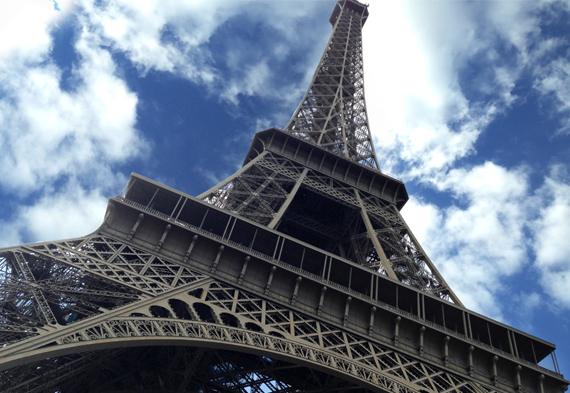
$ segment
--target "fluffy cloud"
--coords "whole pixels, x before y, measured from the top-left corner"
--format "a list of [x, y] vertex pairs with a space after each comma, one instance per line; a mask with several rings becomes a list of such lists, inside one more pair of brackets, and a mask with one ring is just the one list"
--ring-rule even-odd
[[61, 71], [52, 63], [28, 67], [16, 64], [0, 69], [0, 81], [4, 98], [0, 103], [0, 126], [5, 152], [0, 159], [0, 184], [6, 189], [22, 192], [36, 190], [58, 179], [63, 175], [95, 177], [109, 171], [109, 164], [122, 162], [136, 155], [143, 145], [135, 129], [137, 97], [129, 90], [123, 81], [114, 76], [114, 65], [108, 52], [92, 46], [85, 39], [79, 39], [77, 46], [82, 58], [81, 66], [74, 72], [79, 84], [73, 92], [62, 91], [60, 87]]
[[551, 8], [563, 8], [562, 2], [431, 2], [404, 1], [400, 2], [383, 2], [371, 5], [371, 23], [364, 28], [364, 39], [367, 99], [370, 119], [381, 167], [405, 179], [417, 179], [444, 173], [460, 159], [473, 155], [478, 138], [491, 122], [518, 102], [523, 101], [534, 86], [514, 92], [515, 87], [524, 74], [539, 69], [534, 87], [543, 96], [555, 97], [561, 111], [567, 111], [569, 101], [568, 90], [568, 68], [565, 60], [545, 56], [549, 41], [552, 47], [553, 38], [544, 34], [540, 26]]
[[21, 0], [17, 1], [4, 2], [0, 16], [0, 64], [8, 54], [13, 59], [28, 61], [40, 61], [45, 53], [45, 49], [52, 43], [49, 34], [49, 28], [53, 23], [63, 23], [63, 16], [68, 14], [72, 9], [72, 0], [62, 0], [58, 2], [61, 9], [65, 10], [65, 14], [54, 9], [54, 4], [48, 1], [40, 0]]
[[[213, 93], [233, 104], [238, 104], [238, 95], [266, 97], [283, 100], [289, 103], [295, 100], [299, 94], [300, 84], [288, 86], [273, 82], [281, 80], [270, 70], [269, 61], [282, 61], [290, 52], [290, 48], [295, 46], [298, 50], [314, 44], [315, 35], [301, 35], [298, 31], [306, 31], [307, 27], [300, 22], [312, 14], [318, 3], [298, 2], [294, 8], [288, 2], [262, 2], [249, 0], [237, 1], [218, 0], [212, 1], [188, 1], [182, 2], [173, 0], [123, 1], [110, 0], [103, 3], [89, 0], [80, 0], [81, 21], [88, 30], [98, 37], [100, 45], [104, 45], [124, 54], [143, 73], [153, 70], [172, 73], [209, 87]], [[281, 42], [270, 50], [269, 46], [262, 52], [251, 47], [249, 43], [230, 36], [224, 40], [229, 46], [219, 48], [223, 56], [217, 64], [209, 47], [219, 27], [227, 23], [237, 16], [279, 36]], [[224, 67], [224, 78], [221, 79], [220, 67]], [[303, 71], [310, 68], [306, 60]], [[321, 31], [317, 31], [316, 39], [320, 38]], [[259, 35], [257, 39], [263, 39], [263, 35]]]
[[[71, 89], [61, 88], [62, 71], [51, 58], [52, 41], [51, 34], [57, 23], [64, 23], [59, 13], [54, 11], [52, 3], [46, 2], [52, 9], [36, 8], [32, 5], [29, 19], [21, 18], [17, 12], [15, 19], [19, 27], [30, 32], [22, 36], [14, 35], [9, 44], [4, 44], [0, 53], [0, 142], [4, 150], [0, 160], [0, 188], [4, 195], [17, 195], [22, 201], [10, 197], [11, 217], [2, 223], [2, 242], [16, 243], [82, 235], [95, 229], [94, 223], [101, 220], [106, 200], [101, 194], [121, 187], [125, 180], [124, 176], [115, 174], [113, 167], [137, 156], [146, 149], [146, 143], [135, 127], [137, 98], [116, 74], [117, 69], [108, 50], [101, 47], [95, 37], [86, 30], [79, 31], [75, 45], [79, 60], [72, 72]], [[63, 214], [67, 206], [70, 214]], [[60, 2], [62, 8], [69, 2]], [[68, 219], [74, 222], [64, 224]]]
[[570, 229], [570, 183], [563, 167], [558, 166], [553, 168], [551, 175], [547, 178], [543, 186], [539, 191], [540, 206], [545, 206], [540, 209], [538, 218], [533, 225], [536, 241], [532, 246], [536, 255], [536, 268], [541, 278], [541, 282], [543, 286], [559, 305], [565, 308], [570, 308], [570, 295], [568, 291], [570, 284], [570, 243], [569, 239]]
[[96, 230], [103, 220], [108, 198], [100, 188], [88, 191], [76, 181], [71, 181], [62, 189], [52, 192], [48, 192], [32, 205], [28, 206], [23, 205], [18, 208], [15, 214], [17, 218], [12, 221], [0, 221], [0, 247], [13, 246], [24, 242], [28, 239], [50, 241], [48, 240], [71, 238], [86, 235]]
[[560, 127], [559, 133], [570, 134], [570, 61], [563, 58], [558, 58], [536, 73], [537, 75], [534, 86], [540, 94], [546, 97], [552, 98], [555, 103], [557, 110], [563, 117]]
[[[3, 39], [0, 48], [0, 140], [4, 153], [0, 160], [0, 191], [27, 199], [22, 206], [15, 202], [11, 207], [12, 220], [3, 222], [3, 237], [15, 243], [70, 236], [55, 225], [50, 233], [28, 230], [20, 222], [31, 224], [32, 217], [50, 216], [64, 200], [77, 201], [76, 195], [85, 196], [91, 217], [100, 217], [102, 213], [92, 211], [97, 206], [102, 209], [101, 195], [118, 188], [124, 176], [115, 174], [116, 167], [138, 156], [149, 148], [136, 127], [138, 98], [120, 77], [122, 71], [113, 60], [114, 53], [122, 53], [143, 75], [150, 71], [166, 72], [205, 85], [223, 100], [236, 104], [240, 95], [267, 97], [291, 104], [300, 93], [300, 83], [290, 86], [271, 87], [280, 78], [269, 71], [272, 59], [280, 62], [287, 58], [294, 41], [297, 48], [314, 45], [316, 38], [303, 37], [302, 20], [319, 7], [318, 3], [299, 3], [296, 8], [282, 2], [274, 4], [226, 1], [115, 1], [65, 0], [57, 2], [64, 13], [54, 10], [54, 2], [36, 0], [25, 0], [16, 3], [12, 2], [4, 10], [0, 26]], [[222, 50], [222, 63], [216, 63], [208, 47], [217, 29], [237, 15], [270, 30], [282, 40], [262, 57], [250, 47], [230, 39], [232, 46]], [[73, 10], [75, 34], [72, 44], [78, 58], [71, 71], [69, 87], [62, 88], [63, 72], [51, 57], [54, 30], [58, 24], [71, 23], [63, 19]], [[311, 50], [298, 71], [309, 78], [309, 65], [318, 55]], [[227, 76], [221, 81], [219, 67], [224, 67]], [[75, 236], [84, 233], [78, 224]], [[85, 218], [85, 222], [93, 223], [93, 219]]]
[[506, 293], [524, 300], [528, 307], [520, 312], [521, 319], [531, 311], [531, 305], [536, 306], [542, 296], [535, 292], [522, 292], [508, 284], [506, 278], [534, 271], [540, 281], [544, 294], [553, 299], [558, 307], [570, 309], [570, 298], [567, 289], [570, 284], [570, 243], [567, 238], [570, 231], [570, 182], [565, 167], [561, 165], [554, 166], [539, 190], [530, 190], [527, 170], [521, 168], [508, 170], [491, 162], [468, 169], [453, 169], [436, 184], [439, 191], [451, 193], [453, 203], [443, 207], [412, 197], [402, 212], [407, 222], [442, 274], [467, 307], [499, 319], [504, 319], [504, 312], [497, 298]]
[[446, 280], [468, 308], [500, 318], [502, 312], [494, 298], [504, 289], [500, 283], [502, 277], [514, 275], [528, 262], [524, 231], [528, 217], [527, 197], [528, 193], [528, 182], [526, 173], [522, 170], [508, 170], [489, 162], [469, 169], [458, 169], [450, 171], [447, 177], [438, 183], [439, 190], [453, 193], [456, 204], [443, 208], [413, 198], [403, 211], [404, 217]]

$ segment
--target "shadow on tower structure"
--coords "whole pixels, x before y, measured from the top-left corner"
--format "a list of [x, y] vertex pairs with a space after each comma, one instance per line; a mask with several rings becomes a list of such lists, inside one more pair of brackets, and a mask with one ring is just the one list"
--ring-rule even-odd
[[96, 232], [80, 238], [0, 249], [0, 390], [4, 392], [158, 392], [330, 392], [511, 392], [562, 393], [569, 384], [560, 373], [537, 365], [553, 353], [556, 346], [466, 309], [427, 256], [399, 212], [409, 199], [403, 182], [380, 172], [369, 129], [363, 86], [362, 28], [368, 16], [368, 6], [353, 0], [339, 0], [329, 20], [334, 29], [304, 99], [284, 130], [274, 128], [256, 133], [241, 170], [196, 198], [133, 173], [123, 194], [110, 199], [103, 224]]

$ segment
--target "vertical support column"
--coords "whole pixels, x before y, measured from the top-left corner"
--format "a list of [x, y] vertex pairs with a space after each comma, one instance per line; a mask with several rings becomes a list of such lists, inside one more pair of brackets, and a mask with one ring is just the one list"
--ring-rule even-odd
[[370, 311], [370, 317], [368, 333], [370, 336], [373, 332], [374, 328], [374, 323], [375, 313], [377, 309], [375, 306], [373, 306]]
[[243, 282], [243, 279], [248, 266], [248, 264], [250, 260], [250, 256], [246, 256], [245, 260], [244, 258], [244, 263], [240, 274], [237, 282], [240, 284]]
[[186, 263], [190, 257], [191, 254], [196, 242], [198, 238], [197, 234], [192, 237], [192, 241], [190, 245], [187, 250], [183, 259], [183, 262]]
[[273, 266], [270, 270], [270, 272], [267, 283], [265, 289], [264, 294], [267, 295], [269, 294], [269, 291], [271, 287], [273, 278], [276, 270], [276, 266]]
[[152, 207], [154, 206], [153, 203], [156, 196], [160, 189], [161, 188], [157, 188], [148, 204], [147, 203], [147, 207], [153, 208]]
[[133, 226], [127, 237], [127, 241], [130, 241], [136, 232], [137, 229], [141, 222], [144, 218], [144, 214], [142, 213], [140, 213], [136, 222]]
[[515, 352], [514, 349], [512, 340], [511, 336], [511, 332], [508, 328], [507, 330], [507, 334], [509, 345], [511, 355], [518, 357]]
[[166, 226], [162, 236], [160, 240], [155, 248], [155, 252], [161, 251], [160, 250], [168, 234], [171, 229], [171, 224], [166, 225]]
[[302, 278], [300, 275], [296, 280], [295, 288], [293, 294], [291, 301], [291, 305], [295, 305], [296, 303], [296, 299], [297, 297], [300, 284], [302, 282]]
[[380, 258], [382, 267], [391, 278], [398, 279], [394, 272], [391, 263], [386, 256], [386, 255], [375, 232], [371, 222], [368, 216], [366, 208], [363, 203], [358, 190], [355, 189], [355, 195], [359, 203], [361, 210], [361, 216], [363, 220], [367, 230], [368, 235], [373, 243], [374, 247]]
[[327, 290], [327, 286], [323, 286], [321, 290], [321, 293], [318, 307], [317, 314], [318, 316], [322, 315], [322, 309], [323, 307], [325, 294]]
[[424, 355], [424, 334], [426, 330], [426, 328], [425, 326], [421, 326], [419, 330], [420, 335], [419, 336], [419, 355], [422, 356]]
[[444, 365], [447, 366], [449, 365], [449, 345], [450, 337], [448, 336], [447, 335], [444, 339]]
[[345, 303], [345, 308], [343, 320], [343, 326], [347, 326], [349, 311], [350, 304], [352, 299], [352, 297], [348, 296]]
[[492, 357], [492, 381], [494, 386], [497, 386], [498, 384], [498, 379], [497, 364], [498, 358], [496, 355]]
[[544, 382], [543, 382], [545, 378], [544, 374], [540, 374], [539, 379], [539, 389], [540, 389], [539, 393], [545, 393], [544, 386]]
[[215, 273], [217, 269], [217, 267], [219, 263], [220, 258], [225, 248], [223, 245], [221, 245], [218, 252], [214, 262], [210, 270], [210, 273]]
[[521, 365], [517, 365], [515, 368], [516, 378], [515, 382], [516, 384], [516, 390], [517, 392], [521, 392], [522, 386], [521, 381], [521, 377], [520, 373], [522, 369]]
[[399, 338], [399, 324], [401, 320], [401, 317], [399, 316], [395, 318], [394, 337], [394, 346], [398, 346]]
[[170, 218], [172, 218], [172, 217], [176, 211], [176, 209], [177, 209], [179, 205], [181, 200], [182, 200], [183, 196], [180, 196], [171, 214], [170, 213]]
[[469, 376], [473, 376], [474, 367], [473, 364], [473, 357], [474, 347], [472, 346], [471, 345], [468, 349], [468, 370], [467, 368], [468, 374]]

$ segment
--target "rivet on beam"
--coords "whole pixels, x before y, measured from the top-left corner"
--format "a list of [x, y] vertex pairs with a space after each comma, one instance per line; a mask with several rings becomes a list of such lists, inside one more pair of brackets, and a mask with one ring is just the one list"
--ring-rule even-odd
[[171, 228], [171, 224], [166, 225], [166, 226], [162, 236], [159, 242], [155, 248], [155, 252], [161, 251], [160, 250]]
[[276, 266], [274, 266], [270, 269], [270, 273], [267, 284], [266, 285], [264, 293], [267, 295], [269, 294], [269, 290], [271, 286], [274, 274], [276, 270]]
[[493, 356], [491, 360], [492, 360], [493, 365], [492, 366], [493, 372], [492, 381], [494, 386], [496, 386], [498, 385], [498, 381], [497, 364], [498, 358], [497, 356]]
[[325, 294], [327, 290], [327, 286], [323, 286], [321, 290], [321, 294], [319, 303], [317, 313], [319, 316], [322, 315], [322, 309], [323, 307]]
[[296, 303], [296, 299], [298, 294], [298, 290], [301, 282], [302, 282], [302, 278], [300, 275], [296, 280], [295, 288], [293, 294], [291, 301], [291, 305], [295, 305]]
[[474, 367], [473, 364], [473, 357], [474, 347], [472, 346], [471, 345], [468, 349], [468, 359], [469, 363], [468, 370], [468, 374], [469, 376], [473, 376]]
[[183, 259], [183, 262], [187, 262], [191, 254], [196, 242], [198, 238], [197, 234], [192, 237], [192, 241]]
[[377, 309], [375, 306], [373, 306], [370, 311], [370, 318], [368, 334], [370, 335], [373, 333], [374, 327], [374, 321], [375, 313]]
[[447, 366], [449, 365], [449, 345], [450, 337], [448, 336], [447, 335], [444, 339], [444, 365]]
[[401, 320], [401, 317], [399, 316], [395, 318], [394, 338], [394, 345], [396, 346], [398, 345], [399, 337], [399, 324]]
[[221, 245], [218, 252], [213, 265], [211, 268], [210, 273], [215, 273], [216, 270], [221, 256], [225, 248], [223, 245]]
[[352, 299], [352, 297], [348, 296], [345, 303], [345, 309], [343, 321], [343, 326], [347, 326], [349, 311], [350, 304]]
[[243, 282], [243, 279], [250, 260], [250, 256], [246, 256], [245, 260], [244, 258], [244, 263], [239, 277], [237, 282], [240, 284]]
[[517, 365], [515, 368], [516, 374], [516, 390], [517, 392], [521, 392], [522, 388], [521, 379], [520, 373], [522, 369], [522, 367], [521, 365]]
[[426, 328], [425, 326], [421, 326], [419, 330], [420, 335], [419, 340], [419, 355], [422, 356], [423, 356], [424, 352], [424, 334], [426, 330]]
[[141, 222], [144, 218], [144, 214], [142, 213], [140, 213], [136, 222], [127, 237], [127, 241], [130, 241], [134, 235], [137, 229]]

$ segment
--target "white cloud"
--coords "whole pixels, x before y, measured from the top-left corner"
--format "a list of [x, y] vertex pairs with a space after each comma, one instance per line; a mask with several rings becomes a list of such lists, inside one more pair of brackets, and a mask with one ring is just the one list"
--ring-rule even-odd
[[[371, 128], [377, 140], [376, 145], [381, 153], [379, 157], [389, 171], [401, 160], [408, 162], [421, 172], [440, 168], [469, 152], [476, 137], [472, 130], [456, 133], [447, 126], [450, 121], [460, 122], [468, 116], [469, 103], [461, 91], [453, 67], [453, 61], [460, 47], [455, 35], [450, 35], [444, 46], [442, 39], [443, 32], [436, 29], [430, 30], [431, 24], [417, 23], [419, 19], [429, 17], [418, 15], [430, 8], [414, 2], [421, 10], [417, 10], [402, 2], [378, 3], [383, 9], [375, 9], [371, 5], [371, 21], [364, 29], [364, 48], [365, 52], [367, 101], [370, 114]], [[456, 18], [447, 18], [461, 31], [456, 33], [462, 36], [461, 48], [470, 48], [474, 26], [464, 15], [459, 14]], [[430, 153], [429, 163], [423, 160]], [[454, 140], [449, 145], [447, 140]]]
[[63, 22], [63, 17], [73, 9], [71, 0], [62, 0], [58, 2], [61, 10], [66, 12], [59, 12], [54, 9], [54, 4], [46, 0], [20, 0], [3, 2], [0, 17], [0, 65], [6, 56], [10, 55], [12, 59], [16, 59], [28, 61], [40, 61], [44, 54], [46, 48], [50, 46], [51, 42], [48, 29], [51, 24]]
[[240, 94], [252, 96], [255, 95], [265, 96], [267, 84], [272, 75], [270, 70], [266, 62], [262, 60], [262, 62], [246, 68], [244, 75], [241, 79], [231, 81], [221, 94], [222, 98], [237, 104], [238, 102], [237, 96]]
[[562, 133], [570, 133], [570, 62], [564, 58], [558, 58], [550, 63], [545, 67], [536, 72], [537, 76], [534, 86], [540, 94], [546, 97], [553, 97], [557, 110], [563, 117], [561, 126], [559, 131]]
[[440, 192], [452, 194], [452, 203], [443, 207], [412, 197], [402, 212], [408, 224], [440, 272], [465, 305], [469, 308], [498, 319], [504, 319], [504, 311], [498, 298], [506, 293], [524, 301], [527, 306], [516, 313], [522, 322], [534, 310], [542, 297], [535, 287], [521, 289], [505, 283], [505, 278], [533, 272], [538, 278], [545, 295], [554, 299], [554, 306], [570, 309], [570, 296], [567, 289], [570, 285], [570, 182], [564, 165], [554, 166], [539, 190], [529, 190], [528, 172], [523, 168], [509, 170], [489, 162], [472, 169], [453, 169], [435, 185]]
[[[530, 52], [541, 43], [539, 14], [547, 5], [537, 2], [437, 2], [401, 1], [375, 3], [370, 6], [371, 15], [369, 24], [364, 27], [364, 40], [367, 101], [371, 126], [381, 165], [384, 169], [408, 180], [444, 173], [460, 159], [476, 153], [475, 145], [480, 135], [495, 118], [516, 103], [519, 98], [513, 91], [523, 72], [537, 62], [538, 55]], [[553, 84], [563, 85], [557, 80]]]
[[47, 59], [46, 64], [30, 66], [16, 62], [0, 68], [0, 81], [4, 97], [0, 103], [0, 130], [5, 150], [0, 160], [0, 186], [9, 190], [23, 192], [36, 190], [58, 179], [63, 175], [96, 177], [101, 173], [109, 170], [109, 165], [122, 162], [138, 154], [144, 145], [135, 129], [137, 97], [129, 91], [125, 83], [114, 75], [115, 66], [108, 52], [93, 45], [83, 36], [77, 43], [77, 48], [82, 58], [81, 64], [74, 74], [78, 82], [75, 91], [63, 91], [60, 87], [61, 70]]
[[570, 286], [570, 184], [568, 177], [564, 175], [562, 167], [554, 167], [551, 174], [546, 180], [543, 186], [539, 191], [539, 206], [545, 206], [540, 209], [538, 218], [533, 225], [536, 240], [533, 246], [536, 257], [535, 267], [541, 278], [541, 282], [546, 292], [555, 299], [558, 304], [566, 308], [570, 308], [570, 294], [567, 290]]
[[[87, 0], [81, 0], [81, 21], [92, 34], [97, 36], [101, 44], [123, 53], [144, 73], [150, 70], [169, 72], [207, 86], [224, 100], [237, 104], [239, 95], [268, 97], [290, 100], [291, 90], [298, 95], [297, 86], [273, 85], [270, 81], [280, 79], [269, 72], [268, 59], [282, 61], [294, 45], [299, 49], [312, 44], [315, 39], [312, 35], [299, 33], [310, 27], [296, 28], [301, 18], [309, 16], [316, 5], [310, 2], [296, 2], [293, 8], [290, 2], [276, 2], [272, 3], [247, 0], [237, 1], [218, 0], [181, 2], [173, 0], [121, 1], [111, 0], [102, 4]], [[274, 47], [273, 54], [269, 49], [261, 56], [257, 53], [251, 53], [246, 42], [241, 42], [233, 37], [227, 37], [234, 46], [226, 49], [225, 62], [228, 69], [222, 81], [218, 65], [214, 61], [208, 45], [219, 27], [238, 15], [248, 23], [261, 24], [279, 34], [282, 41]]]
[[[231, 48], [239, 54], [227, 80], [218, 80], [218, 73], [208, 48], [209, 41], [219, 27], [238, 14], [255, 22], [268, 25], [286, 39], [275, 47], [275, 55], [283, 62], [295, 40], [297, 48], [313, 44], [314, 38], [304, 38], [302, 46], [297, 43], [304, 36], [298, 26], [299, 18], [310, 15], [316, 3], [298, 3], [296, 8], [284, 3], [251, 5], [246, 1], [113, 1], [103, 2], [62, 0], [58, 2], [63, 13], [55, 11], [53, 1], [24, 0], [20, 2], [12, 2], [3, 9], [0, 31], [3, 39], [0, 45], [0, 140], [4, 153], [0, 159], [0, 187], [7, 193], [30, 197], [25, 205], [14, 205], [11, 220], [4, 222], [3, 238], [15, 243], [82, 234], [84, 226], [76, 224], [73, 234], [64, 231], [56, 223], [52, 232], [27, 229], [35, 218], [59, 216], [64, 199], [70, 200], [70, 212], [80, 210], [78, 196], [85, 196], [88, 211], [103, 207], [101, 194], [117, 187], [118, 176], [113, 173], [113, 167], [135, 157], [147, 148], [136, 127], [137, 96], [129, 90], [111, 56], [111, 51], [123, 52], [143, 74], [151, 70], [166, 72], [212, 87], [212, 91], [231, 102], [237, 103], [239, 95], [259, 95], [290, 102], [299, 92], [297, 86], [271, 88], [271, 76], [266, 58], [250, 56], [238, 47]], [[55, 25], [66, 23], [64, 19], [73, 8], [76, 16], [74, 47], [79, 57], [72, 70], [71, 88], [61, 89], [62, 72], [49, 55], [53, 45], [51, 34]], [[95, 222], [85, 216], [84, 222]], [[281, 18], [273, 18], [278, 10]]]
[[[53, 45], [50, 33], [57, 23], [62, 23], [62, 14], [53, 10], [54, 4], [45, 0], [38, 9], [35, 2], [27, 1], [24, 7], [17, 7], [14, 20], [20, 25], [14, 28], [29, 32], [21, 36], [13, 35], [9, 43], [0, 47], [0, 143], [4, 149], [0, 159], [0, 185], [5, 195], [13, 195], [11, 216], [2, 222], [2, 241], [4, 245], [55, 238], [83, 235], [92, 231], [100, 224], [107, 200], [102, 195], [121, 188], [126, 179], [120, 174], [114, 174], [113, 167], [137, 156], [146, 149], [146, 144], [135, 127], [137, 98], [116, 74], [116, 68], [109, 52], [98, 45], [97, 39], [86, 30], [80, 31], [74, 45], [78, 55], [78, 62], [72, 71], [72, 88], [63, 90], [60, 85], [62, 72], [49, 55]], [[63, 1], [58, 4], [66, 12], [71, 10], [71, 2]], [[26, 197], [26, 202], [19, 201], [17, 197]]]
[[502, 311], [495, 297], [505, 289], [501, 284], [501, 278], [515, 274], [528, 263], [524, 231], [528, 217], [527, 195], [528, 191], [527, 176], [523, 170], [508, 170], [489, 162], [469, 170], [457, 169], [450, 171], [446, 177], [438, 182], [437, 186], [440, 191], [451, 193], [454, 197], [455, 204], [442, 208], [418, 199], [412, 198], [402, 213], [411, 228], [440, 272], [464, 304], [469, 308], [496, 318], [502, 318]]
[[83, 236], [95, 231], [102, 223], [108, 199], [100, 189], [87, 191], [77, 181], [72, 181], [64, 188], [55, 192], [49, 192], [31, 206], [20, 206], [13, 221], [0, 222], [0, 247], [12, 246], [23, 243], [27, 238], [36, 241], [45, 241]]

